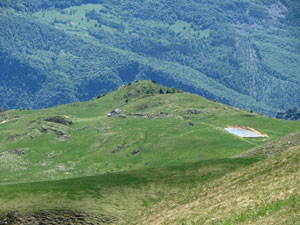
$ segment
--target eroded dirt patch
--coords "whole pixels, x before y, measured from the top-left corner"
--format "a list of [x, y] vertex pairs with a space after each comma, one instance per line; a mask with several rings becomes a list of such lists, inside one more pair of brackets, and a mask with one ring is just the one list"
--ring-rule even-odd
[[50, 224], [55, 225], [67, 224], [78, 225], [96, 225], [111, 224], [115, 222], [116, 218], [112, 216], [100, 215], [96, 215], [88, 214], [83, 212], [79, 212], [67, 210], [60, 210], [58, 211], [41, 211], [29, 214], [22, 214], [15, 212], [11, 212], [4, 215], [0, 216], [0, 225], [46, 225]]

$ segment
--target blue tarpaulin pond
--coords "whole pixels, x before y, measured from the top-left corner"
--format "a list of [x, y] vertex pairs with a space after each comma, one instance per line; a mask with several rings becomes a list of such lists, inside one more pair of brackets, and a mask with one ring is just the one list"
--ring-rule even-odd
[[242, 137], [257, 138], [261, 137], [265, 137], [265, 135], [263, 135], [258, 132], [250, 131], [240, 128], [226, 128], [224, 129], [231, 133], [238, 136]]

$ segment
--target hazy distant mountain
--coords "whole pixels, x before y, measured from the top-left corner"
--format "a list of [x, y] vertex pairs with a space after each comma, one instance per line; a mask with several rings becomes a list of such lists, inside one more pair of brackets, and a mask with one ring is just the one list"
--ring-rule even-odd
[[0, 2], [0, 106], [4, 108], [39, 108], [52, 106], [64, 103], [87, 100], [101, 93], [107, 92], [122, 84], [135, 80], [148, 79], [156, 80], [165, 85], [178, 87], [186, 91], [196, 93], [234, 106], [274, 115], [279, 111], [300, 106], [300, 6], [299, 2], [287, 0], [282, 1], [274, 0], [262, 1], [254, 0], [242, 1], [234, 0], [210, 1], [206, 0], [196, 1], [189, 0], [145, 1], [127, 0], [123, 2], [107, 0], [79, 0], [73, 1], [51, 0], [6, 0]]

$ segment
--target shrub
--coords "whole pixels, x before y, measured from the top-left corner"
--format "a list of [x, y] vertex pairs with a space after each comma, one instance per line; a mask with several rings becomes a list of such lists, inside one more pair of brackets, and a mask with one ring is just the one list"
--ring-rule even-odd
[[101, 94], [96, 97], [98, 99], [103, 97], [107, 94]]

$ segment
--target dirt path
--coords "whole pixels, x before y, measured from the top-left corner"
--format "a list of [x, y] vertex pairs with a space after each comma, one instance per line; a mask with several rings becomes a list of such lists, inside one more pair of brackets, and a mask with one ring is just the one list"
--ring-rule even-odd
[[5, 120], [1, 122], [0, 121], [0, 125], [4, 124], [8, 122], [20, 119], [20, 117], [18, 118], [14, 118], [9, 120]]

